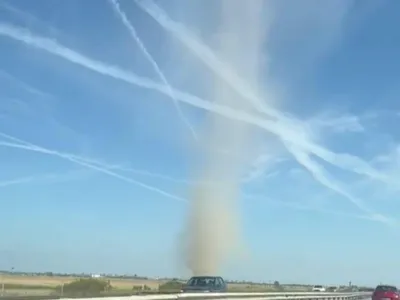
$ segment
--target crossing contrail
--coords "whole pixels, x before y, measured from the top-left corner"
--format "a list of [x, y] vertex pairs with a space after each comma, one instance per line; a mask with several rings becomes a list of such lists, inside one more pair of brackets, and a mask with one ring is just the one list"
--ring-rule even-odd
[[[212, 112], [233, 120], [253, 125], [261, 128], [277, 136], [286, 144], [295, 145], [295, 149], [301, 149], [303, 152], [310, 153], [328, 162], [337, 167], [354, 172], [391, 185], [398, 185], [388, 176], [383, 174], [371, 167], [368, 163], [357, 157], [347, 154], [335, 153], [311, 141], [306, 134], [301, 130], [301, 126], [293, 126], [300, 121], [291, 121], [288, 123], [283, 120], [271, 120], [262, 118], [246, 111], [240, 111], [231, 107], [217, 103], [213, 103], [187, 93], [178, 90], [174, 90], [175, 97], [180, 101], [204, 110]], [[29, 31], [6, 23], [0, 22], [0, 34], [60, 57], [81, 66], [104, 75], [112, 77], [143, 88], [155, 90], [169, 96], [169, 91], [165, 85], [158, 84], [150, 79], [141, 77], [129, 71], [90, 58], [72, 49], [66, 47], [51, 39], [33, 34]], [[321, 182], [320, 183], [329, 188], [324, 183], [327, 179], [320, 174], [313, 177]], [[304, 166], [312, 173], [312, 166], [308, 165]], [[358, 205], [351, 198], [349, 199], [353, 204]], [[363, 205], [359, 210], [364, 210], [365, 205]], [[347, 193], [341, 193], [345, 198]], [[386, 219], [382, 215], [382, 220]], [[299, 162], [301, 165], [305, 162]]]
[[171, 199], [182, 202], [187, 202], [187, 200], [183, 198], [165, 191], [156, 187], [143, 183], [139, 181], [117, 173], [111, 170], [106, 166], [102, 166], [98, 164], [100, 163], [95, 164], [89, 160], [89, 161], [84, 158], [74, 155], [57, 151], [42, 147], [37, 145], [9, 135], [0, 132], [0, 135], [18, 143], [12, 143], [8, 142], [0, 141], [0, 146], [36, 152], [57, 157], [71, 162], [90, 169], [107, 175], [126, 182], [136, 185]]
[[170, 97], [173, 101], [179, 116], [183, 122], [188, 127], [192, 134], [195, 140], [197, 140], [197, 134], [193, 127], [183, 113], [178, 101], [174, 95], [174, 93], [168, 81], [163, 73], [157, 63], [152, 56], [148, 51], [146, 47], [142, 41], [139, 37], [136, 30], [120, 7], [120, 6], [117, 0], [109, 0], [109, 1], [117, 15], [121, 20], [124, 25], [128, 30], [130, 34], [137, 44], [159, 77], [166, 87], [169, 92]]

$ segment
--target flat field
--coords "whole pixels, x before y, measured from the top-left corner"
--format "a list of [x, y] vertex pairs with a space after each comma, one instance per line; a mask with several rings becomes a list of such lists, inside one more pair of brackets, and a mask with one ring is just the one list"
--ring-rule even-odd
[[[10, 286], [24, 288], [28, 289], [32, 288], [41, 289], [41, 288], [46, 289], [46, 288], [51, 289], [63, 284], [67, 284], [79, 278], [77, 277], [39, 276], [26, 276], [4, 275], [3, 280], [6, 286]], [[160, 284], [163, 284], [167, 280], [159, 280], [129, 279], [107, 278], [100, 278], [103, 280], [110, 280], [110, 285], [117, 289], [130, 289], [134, 286], [146, 285], [152, 289], [156, 290]]]
[[[5, 294], [10, 295], [48, 295], [54, 293], [56, 287], [80, 279], [77, 277], [45, 276], [33, 276], [11, 275], [5, 275], [1, 278], [5, 285]], [[109, 278], [103, 277], [102, 280], [109, 280], [114, 292], [128, 292], [132, 291], [134, 287], [143, 286], [145, 285], [155, 292], [159, 289], [157, 288], [169, 280], [141, 279], [129, 279]], [[270, 284], [243, 283], [228, 283], [228, 289], [233, 292], [261, 292], [278, 291]], [[284, 286], [284, 291], [307, 291], [307, 287], [295, 286]]]

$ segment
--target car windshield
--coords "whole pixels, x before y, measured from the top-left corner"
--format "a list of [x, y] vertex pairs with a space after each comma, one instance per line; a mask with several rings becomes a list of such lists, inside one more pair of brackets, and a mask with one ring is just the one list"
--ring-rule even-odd
[[217, 279], [216, 281], [216, 277], [193, 277], [188, 281], [187, 285], [190, 286], [212, 286], [216, 285]]
[[397, 292], [397, 288], [393, 286], [383, 285], [378, 286], [376, 287], [376, 291], [390, 291]]
[[321, 285], [318, 285], [314, 286], [314, 288], [322, 288], [322, 286]]

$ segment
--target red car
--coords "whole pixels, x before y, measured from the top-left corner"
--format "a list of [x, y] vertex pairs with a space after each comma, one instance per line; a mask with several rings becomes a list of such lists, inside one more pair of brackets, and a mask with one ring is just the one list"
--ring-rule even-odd
[[374, 292], [372, 296], [372, 300], [400, 300], [399, 297], [399, 293], [398, 289], [394, 286], [386, 285], [379, 285], [375, 288]]

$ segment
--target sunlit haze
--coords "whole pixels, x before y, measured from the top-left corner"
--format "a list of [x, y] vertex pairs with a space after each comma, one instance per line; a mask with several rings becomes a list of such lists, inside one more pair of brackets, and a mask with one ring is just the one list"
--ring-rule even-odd
[[399, 207], [400, 153], [400, 89], [400, 35], [398, 31], [400, 2], [372, 0], [328, 0], [324, 1], [240, 0], [36, 0], [0, 0], [0, 201], [1, 207], [0, 270], [135, 274], [158, 277], [185, 277], [191, 274], [216, 273], [230, 279], [288, 283], [357, 284], [398, 283], [400, 236]]

